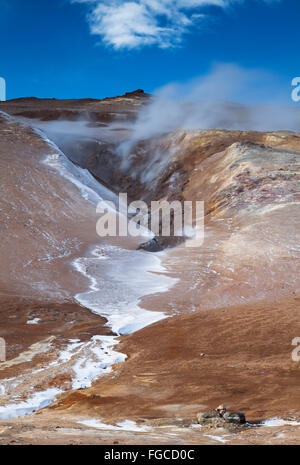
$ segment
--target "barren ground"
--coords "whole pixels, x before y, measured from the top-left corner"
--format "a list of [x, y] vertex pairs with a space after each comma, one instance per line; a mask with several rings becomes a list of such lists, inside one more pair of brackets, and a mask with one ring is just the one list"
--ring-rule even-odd
[[[72, 389], [72, 365], [68, 362], [57, 372], [51, 368], [41, 375], [32, 373], [54, 361], [71, 338], [86, 342], [94, 335], [111, 335], [105, 319], [78, 305], [73, 296], [87, 287], [85, 280], [71, 269], [70, 261], [83, 253], [97, 240], [94, 228], [96, 218], [94, 210], [81, 198], [74, 186], [60, 180], [59, 175], [39, 164], [40, 153], [47, 154], [46, 143], [28, 129], [2, 121], [0, 148], [2, 199], [0, 334], [7, 342], [7, 362], [0, 363], [1, 380], [23, 376], [24, 380], [17, 389], [21, 400], [33, 385], [35, 390], [64, 386], [65, 392], [51, 405], [29, 416], [0, 421], [0, 444], [219, 444], [300, 444], [300, 363], [292, 360], [292, 339], [300, 337], [299, 248], [300, 215], [299, 211], [300, 135], [286, 132], [262, 133], [231, 131], [177, 132], [158, 140], [144, 143], [167, 150], [177, 147], [161, 176], [147, 187], [137, 180], [136, 184], [116, 170], [113, 183], [127, 189], [133, 198], [142, 193], [147, 200], [155, 191], [155, 198], [201, 199], [206, 201], [206, 232], [204, 245], [198, 249], [178, 246], [163, 253], [163, 263], [169, 276], [179, 280], [169, 292], [144, 297], [140, 304], [145, 309], [165, 312], [168, 318], [129, 335], [121, 336], [117, 351], [127, 355], [126, 362], [116, 364], [111, 373], [102, 375], [87, 389]], [[0, 109], [18, 116], [48, 120], [62, 118], [72, 119], [87, 113], [91, 121], [110, 123], [120, 111], [124, 118], [131, 118], [144, 97], [138, 95], [106, 101], [56, 102], [28, 100], [0, 104]], [[213, 408], [224, 402], [230, 410], [243, 411], [252, 424], [277, 417], [291, 422], [286, 425], [251, 427], [236, 432], [191, 427], [198, 412]], [[67, 257], [45, 260], [65, 238], [70, 253]], [[129, 420], [149, 430], [132, 431], [110, 427]], [[107, 430], [81, 424], [88, 419], [108, 424]], [[123, 240], [122, 246], [133, 250], [134, 243]], [[37, 318], [42, 319], [39, 325], [29, 325], [28, 321]], [[43, 236], [46, 229], [57, 244]], [[46, 205], [51, 215], [45, 216], [41, 205]], [[1, 405], [8, 404], [8, 399], [2, 394]], [[40, 351], [50, 345], [52, 350]]]

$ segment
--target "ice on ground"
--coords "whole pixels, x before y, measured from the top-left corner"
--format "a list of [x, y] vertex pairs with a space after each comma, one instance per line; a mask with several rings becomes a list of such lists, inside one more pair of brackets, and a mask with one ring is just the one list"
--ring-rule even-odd
[[28, 415], [34, 412], [51, 404], [62, 391], [56, 388], [50, 388], [44, 391], [35, 393], [32, 397], [26, 400], [19, 403], [11, 404], [4, 405], [0, 406], [0, 420], [4, 420], [18, 417]]
[[114, 364], [122, 362], [126, 360], [126, 355], [122, 353], [118, 352], [113, 349], [118, 343], [117, 337], [111, 336], [94, 336], [87, 342], [78, 342], [78, 340], [70, 340], [66, 348], [60, 352], [59, 357], [55, 361], [50, 363], [48, 367], [59, 366], [63, 367], [66, 364], [70, 363], [73, 372], [72, 389], [81, 389], [91, 387], [93, 381], [101, 375], [110, 373]]
[[290, 426], [300, 426], [300, 422], [299, 421], [291, 420], [286, 420], [276, 417], [274, 418], [268, 419], [262, 422], [261, 424], [262, 426], [271, 427]]
[[224, 443], [228, 442], [228, 440], [221, 436], [209, 435], [203, 435], [218, 442]]
[[87, 419], [89, 420], [84, 420], [77, 422], [80, 424], [98, 429], [109, 430], [120, 431], [147, 432], [151, 430], [151, 428], [147, 426], [143, 425], [137, 425], [136, 422], [129, 420], [125, 420], [116, 424], [117, 425], [109, 425], [102, 422], [98, 419]]
[[31, 325], [35, 325], [40, 324], [38, 323], [42, 320], [39, 318], [35, 318], [31, 320], [28, 320], [26, 324]]
[[[140, 298], [152, 294], [165, 292], [171, 288], [178, 280], [168, 277], [164, 274], [165, 270], [161, 265], [160, 256], [133, 251], [111, 246], [102, 246], [101, 261], [94, 250], [90, 257], [76, 259], [73, 263], [76, 269], [90, 280], [90, 291], [75, 295], [76, 300], [82, 305], [107, 319], [110, 327], [116, 334], [130, 334], [166, 317], [164, 313], [145, 310], [139, 306]], [[108, 260], [103, 260], [103, 253], [107, 254]]]
[[90, 387], [94, 379], [98, 378], [101, 375], [110, 373], [113, 365], [117, 363], [124, 362], [126, 359], [126, 355], [116, 351], [112, 348], [119, 343], [118, 342], [115, 337], [109, 336], [94, 336], [91, 341], [85, 344], [86, 348], [89, 352], [89, 356], [83, 352], [83, 356], [78, 358], [76, 362], [72, 367], [75, 374], [72, 384], [72, 389], [86, 388]]
[[73, 164], [54, 142], [49, 139], [41, 130], [34, 128], [35, 132], [53, 149], [54, 153], [47, 155], [42, 162], [51, 168], [59, 172], [60, 175], [71, 182], [79, 189], [83, 198], [95, 205], [96, 205], [105, 198], [107, 200], [116, 202], [117, 195], [95, 180], [95, 178], [91, 175], [89, 171]]
[[[167, 291], [177, 280], [164, 276], [165, 270], [161, 265], [159, 254], [153, 255], [112, 246], [105, 246], [100, 249], [97, 245], [89, 257], [77, 258], [74, 262], [75, 268], [90, 280], [90, 287], [88, 291], [76, 296], [77, 301], [94, 312], [106, 318], [113, 331], [117, 334], [129, 334], [164, 318], [165, 314], [161, 312], [150, 312], [139, 307], [139, 300], [146, 295]], [[58, 358], [47, 366], [35, 371], [43, 371], [55, 367], [72, 369], [74, 374], [72, 385], [73, 389], [90, 387], [94, 379], [103, 374], [109, 373], [113, 364], [126, 360], [126, 355], [117, 352], [113, 349], [117, 342], [115, 338], [110, 336], [96, 336], [86, 343], [81, 343], [77, 341], [70, 341], [69, 345], [60, 354]], [[116, 202], [117, 196], [112, 192], [97, 182], [88, 171], [76, 166], [65, 156], [63, 152], [41, 132], [36, 130], [53, 151], [41, 161], [50, 169], [55, 170], [63, 177], [75, 185], [79, 190], [83, 198], [94, 205], [104, 200]], [[9, 404], [0, 407], [0, 419], [16, 417], [31, 413], [50, 404], [61, 391], [57, 389], [49, 389], [17, 404]], [[129, 427], [134, 428], [134, 424], [122, 422], [116, 427], [120, 429]], [[41, 319], [35, 318], [27, 321], [27, 325], [37, 325]]]

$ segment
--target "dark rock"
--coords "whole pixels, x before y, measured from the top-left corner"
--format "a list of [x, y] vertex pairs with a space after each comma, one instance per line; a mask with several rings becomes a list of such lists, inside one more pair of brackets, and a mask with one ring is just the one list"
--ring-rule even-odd
[[163, 250], [163, 247], [161, 246], [156, 238], [151, 239], [151, 240], [141, 244], [140, 245], [137, 250], [144, 250], [150, 252], [158, 252]]
[[224, 421], [217, 413], [213, 412], [203, 412], [205, 413], [201, 413], [197, 414], [197, 420], [198, 424], [204, 425], [208, 425], [217, 426], [218, 423], [225, 423]]
[[137, 89], [137, 90], [129, 92], [126, 92], [125, 95], [144, 94], [144, 90], [142, 89]]
[[244, 413], [239, 412], [235, 412], [229, 413], [231, 412], [226, 412], [223, 417], [226, 422], [230, 423], [241, 424], [245, 424], [246, 422], [246, 418]]

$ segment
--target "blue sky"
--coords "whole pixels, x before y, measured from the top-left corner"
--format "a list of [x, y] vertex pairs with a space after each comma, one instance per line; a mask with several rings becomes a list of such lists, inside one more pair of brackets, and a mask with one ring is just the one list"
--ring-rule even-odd
[[116, 0], [0, 0], [0, 75], [7, 80], [7, 99], [26, 96], [66, 98], [102, 97], [117, 95], [140, 87], [149, 92], [172, 81], [184, 82], [207, 73], [215, 63], [234, 63], [244, 68], [265, 70], [274, 74], [279, 86], [286, 88], [288, 96], [292, 77], [300, 75], [300, 43], [299, 30], [300, 0]]

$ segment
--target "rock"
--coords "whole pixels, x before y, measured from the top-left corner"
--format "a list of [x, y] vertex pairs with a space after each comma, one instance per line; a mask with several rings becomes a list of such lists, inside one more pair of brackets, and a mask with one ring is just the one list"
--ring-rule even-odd
[[154, 238], [149, 241], [141, 244], [140, 245], [137, 250], [142, 250], [140, 249], [150, 252], [158, 252], [163, 250], [163, 247], [161, 246], [156, 238]]
[[224, 423], [224, 420], [218, 416], [215, 412], [205, 412], [203, 413], [198, 413], [197, 416], [197, 420], [198, 424], [203, 425], [210, 425], [217, 426], [218, 423]]
[[157, 419], [148, 420], [146, 424], [147, 426], [156, 427], [176, 426], [179, 427], [188, 427], [195, 422], [191, 419], [171, 418], [155, 418]]
[[127, 92], [126, 91], [125, 96], [129, 96], [140, 95], [145, 93], [143, 89], [137, 89], [137, 90], [129, 92]]
[[235, 412], [229, 413], [231, 412], [226, 412], [223, 416], [224, 420], [228, 423], [243, 424], [247, 423], [246, 422], [246, 418], [244, 413], [239, 412]]
[[215, 411], [211, 412], [197, 413], [197, 420], [198, 424], [203, 425], [207, 425], [215, 427], [221, 427], [228, 423], [237, 425], [246, 424], [246, 419], [245, 414], [240, 412], [228, 412], [225, 405], [221, 404]]

